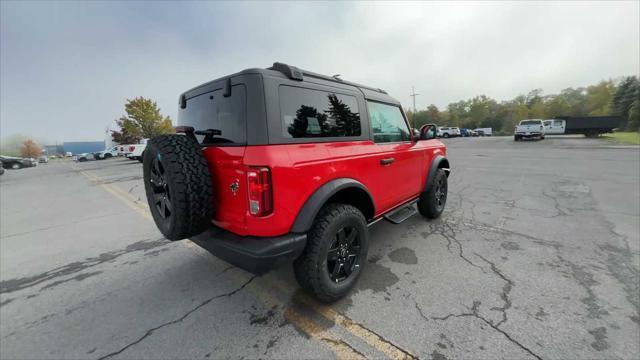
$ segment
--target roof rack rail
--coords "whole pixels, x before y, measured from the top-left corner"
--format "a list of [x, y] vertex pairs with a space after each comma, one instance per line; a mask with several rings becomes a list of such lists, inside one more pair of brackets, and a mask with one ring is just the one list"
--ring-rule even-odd
[[291, 79], [295, 80], [304, 81], [304, 75], [334, 82], [338, 82], [362, 88], [370, 90], [379, 92], [384, 94], [388, 94], [386, 91], [379, 88], [375, 88], [347, 81], [344, 80], [335, 76], [332, 77], [300, 69], [294, 66], [291, 66], [280, 62], [276, 62], [269, 69], [281, 72], [282, 73]]
[[270, 69], [278, 71], [282, 73], [291, 79], [296, 80], [302, 81], [303, 79], [303, 71], [294, 66], [290, 66], [286, 64], [278, 62], [275, 62], [271, 68]]

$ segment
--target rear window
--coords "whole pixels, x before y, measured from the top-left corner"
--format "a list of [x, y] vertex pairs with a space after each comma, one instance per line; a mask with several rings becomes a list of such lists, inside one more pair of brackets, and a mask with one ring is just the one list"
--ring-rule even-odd
[[361, 121], [357, 101], [354, 96], [288, 86], [281, 86], [279, 92], [282, 126], [282, 135], [286, 138], [350, 137], [361, 136]]
[[221, 130], [221, 135], [196, 135], [200, 143], [204, 145], [233, 145], [246, 143], [246, 90], [244, 85], [234, 85], [231, 89], [231, 96], [227, 97], [223, 97], [223, 89], [217, 90], [187, 99], [186, 105], [186, 109], [179, 109], [178, 118], [178, 125], [185, 126], [191, 126], [197, 131], [201, 131], [210, 129]]
[[520, 125], [541, 125], [541, 121], [539, 120], [530, 120], [526, 121], [521, 121]]

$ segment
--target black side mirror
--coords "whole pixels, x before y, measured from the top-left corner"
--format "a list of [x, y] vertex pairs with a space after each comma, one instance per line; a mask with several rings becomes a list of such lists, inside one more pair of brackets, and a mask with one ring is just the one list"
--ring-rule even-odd
[[437, 136], [437, 128], [435, 124], [424, 124], [420, 129], [420, 139], [422, 140], [426, 140], [435, 139]]

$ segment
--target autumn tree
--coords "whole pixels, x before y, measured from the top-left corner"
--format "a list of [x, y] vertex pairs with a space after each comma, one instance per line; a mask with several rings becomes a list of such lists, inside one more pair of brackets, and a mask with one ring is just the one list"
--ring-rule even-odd
[[21, 156], [27, 158], [34, 158], [39, 156], [42, 154], [42, 150], [34, 141], [30, 139], [27, 139], [23, 141], [20, 151]]
[[136, 143], [143, 138], [152, 138], [164, 134], [173, 133], [172, 119], [168, 116], [164, 116], [160, 113], [160, 109], [154, 101], [142, 97], [138, 97], [134, 99], [128, 99], [125, 105], [125, 109], [126, 115], [115, 121], [120, 129], [117, 131], [112, 131], [112, 137], [115, 142], [120, 143]]

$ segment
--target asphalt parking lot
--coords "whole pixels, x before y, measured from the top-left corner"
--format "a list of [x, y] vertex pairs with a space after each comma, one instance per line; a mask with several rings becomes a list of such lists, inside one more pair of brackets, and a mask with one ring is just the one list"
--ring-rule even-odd
[[383, 221], [373, 226], [368, 262], [355, 292], [332, 306], [319, 305], [298, 289], [289, 267], [258, 277], [230, 266], [189, 241], [170, 242], [163, 239], [150, 219], [143, 192], [141, 164], [124, 158], [84, 163], [55, 162], [24, 170], [6, 172], [0, 179], [0, 358], [359, 358], [513, 359], [640, 358], [640, 148], [612, 145], [596, 139], [550, 137], [540, 142], [514, 142], [512, 137], [447, 139], [452, 170], [447, 207], [442, 218], [432, 222], [416, 216], [397, 226]]

